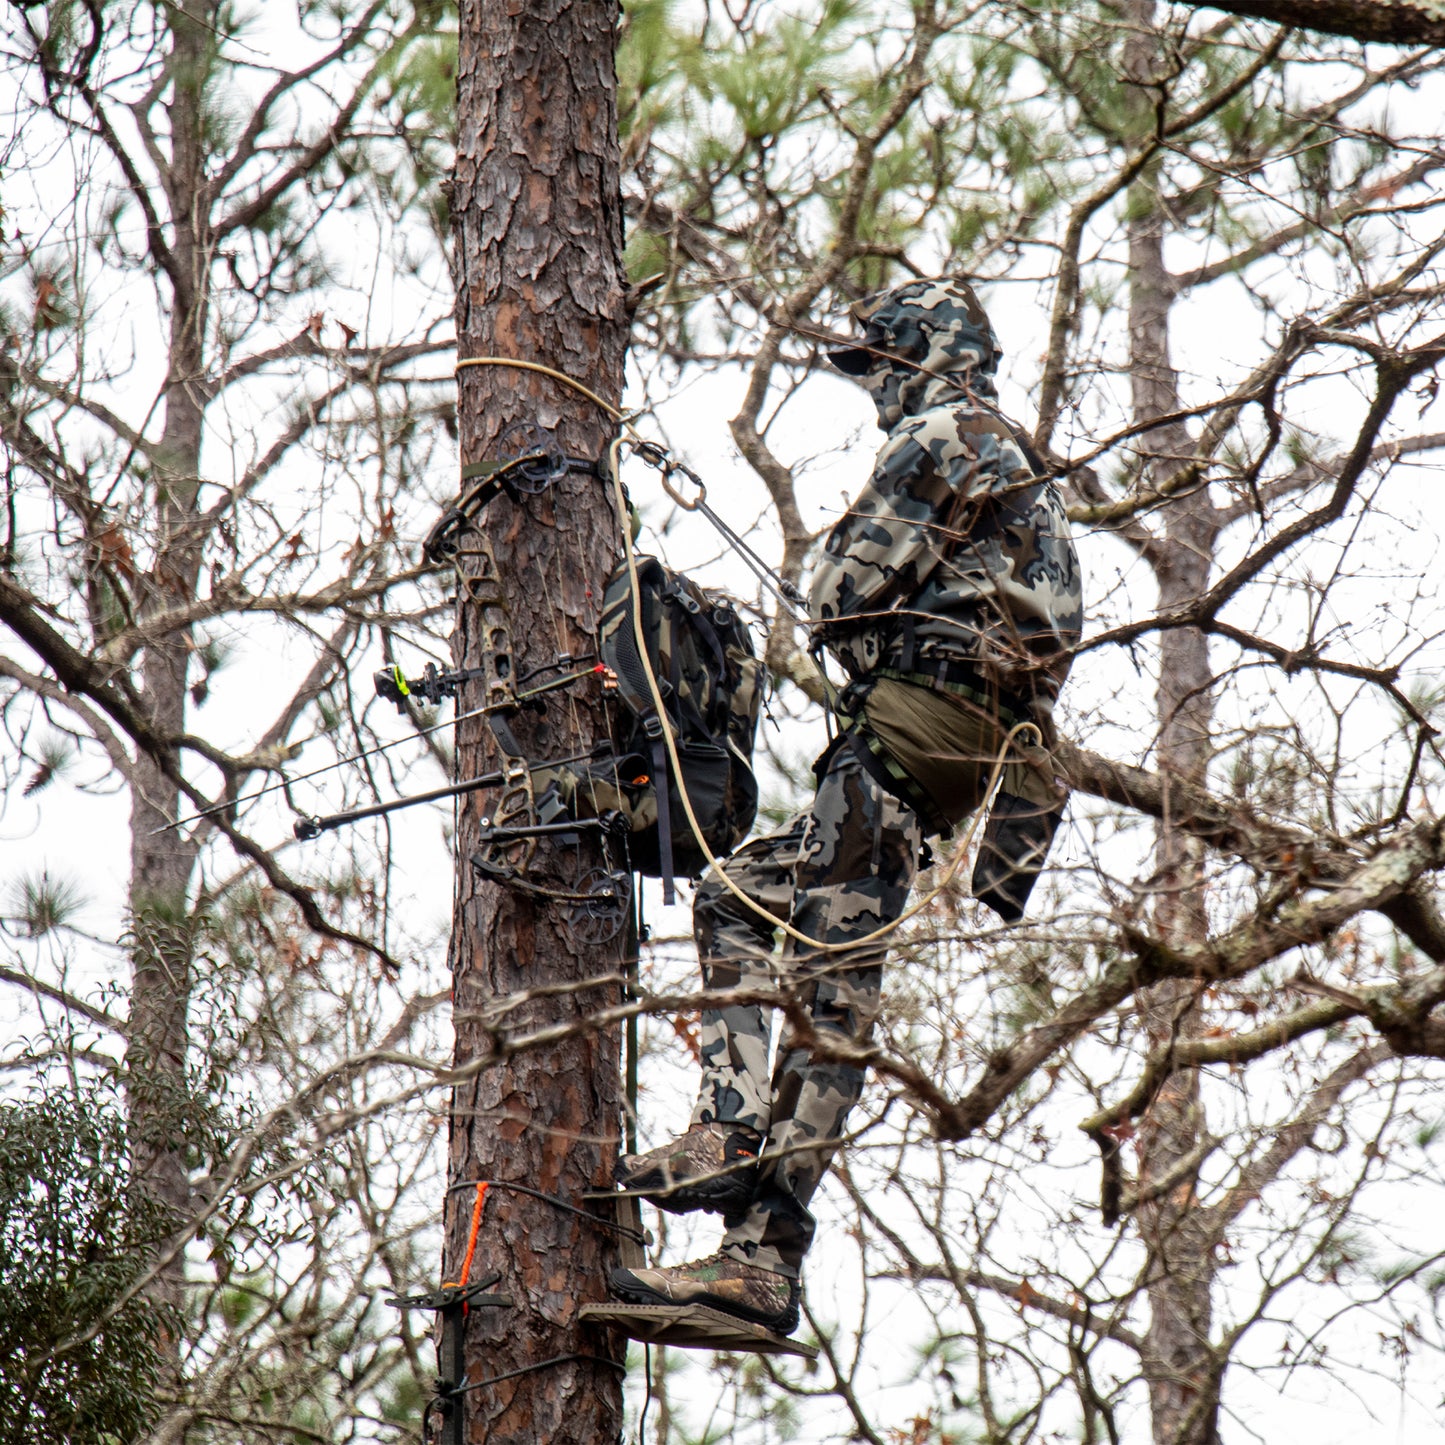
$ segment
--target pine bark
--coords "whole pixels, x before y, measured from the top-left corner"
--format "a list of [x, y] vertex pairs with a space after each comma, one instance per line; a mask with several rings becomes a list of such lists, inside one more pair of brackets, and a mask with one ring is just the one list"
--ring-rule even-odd
[[[626, 332], [614, 64], [616, 0], [549, 0], [524, 6], [462, 0], [458, 77], [458, 151], [452, 198], [459, 357], [507, 357], [542, 363], [582, 382], [614, 404], [620, 400]], [[472, 1441], [600, 1442], [620, 1438], [622, 1340], [578, 1323], [580, 1305], [606, 1298], [606, 1273], [616, 1262], [615, 1236], [598, 1225], [528, 1196], [494, 1189], [488, 1198], [472, 1276], [497, 1272], [515, 1307], [472, 1311], [464, 1345], [470, 1383], [572, 1354], [598, 1357], [552, 1365], [465, 1395], [465, 1438]], [[456, 1279], [465, 1255], [474, 1179], [519, 1183], [580, 1206], [583, 1191], [607, 1186], [617, 1150], [622, 1099], [617, 1032], [580, 1029], [574, 1037], [482, 1070], [455, 1090], [451, 1119], [445, 1279]], [[475, 877], [469, 862], [488, 799], [474, 794], [461, 807], [457, 839], [457, 892], [451, 950], [458, 1066], [490, 1052], [499, 1026], [510, 1036], [585, 1018], [620, 997], [616, 978], [623, 945], [585, 946], [569, 928], [565, 909]], [[508, 604], [515, 674], [593, 649], [604, 580], [620, 551], [620, 534], [607, 489], [596, 477], [573, 473], [539, 496], [493, 502], [485, 519]], [[515, 421], [531, 422], [571, 456], [603, 458], [613, 429], [600, 409], [548, 377], [488, 366], [459, 373], [458, 408], [463, 463], [497, 458], [501, 433]], [[605, 731], [600, 700], [582, 684], [540, 716], [523, 712], [511, 724], [529, 758], [584, 752]], [[555, 886], [601, 857], [543, 843], [531, 868], [536, 880]], [[480, 666], [484, 642], [481, 613], [459, 593], [453, 654], [463, 666]], [[465, 777], [495, 764], [496, 752], [483, 722], [458, 729], [458, 768]], [[547, 995], [498, 1013], [499, 1000], [546, 988]]]
[[[1209, 1220], [1199, 1205], [1192, 1177], [1186, 1173], [1167, 1193], [1138, 1210], [1138, 1225], [1149, 1254], [1146, 1273], [1150, 1313], [1143, 1354], [1155, 1445], [1207, 1445], [1216, 1438], [1218, 1380], [1210, 1347], [1214, 1273]], [[1128, 224], [1130, 373], [1133, 419], [1136, 424], [1177, 412], [1182, 404], [1170, 347], [1170, 314], [1175, 294], [1165, 263], [1163, 241], [1168, 221], [1148, 171], [1130, 190]], [[1166, 780], [1202, 787], [1210, 759], [1214, 687], [1207, 636], [1193, 627], [1162, 632], [1157, 700], [1159, 773]], [[1156, 579], [1161, 612], [1182, 607], [1206, 590], [1220, 527], [1207, 489], [1202, 488], [1164, 508], [1161, 527], [1144, 553]], [[1154, 928], [1162, 941], [1183, 946], [1207, 935], [1202, 848], [1172, 822], [1166, 808], [1156, 839]], [[1201, 1137], [1203, 1109], [1197, 1070], [1179, 1070], [1168, 1079], [1141, 1120], [1137, 1141], [1139, 1188], [1179, 1172]], [[1203, 1030], [1198, 987], [1183, 979], [1140, 991], [1140, 1010], [1151, 1049]], [[1124, 57], [1127, 76], [1146, 90], [1164, 69], [1154, 26], [1155, 0], [1133, 0]], [[1140, 464], [1156, 487], [1193, 453], [1192, 438], [1176, 421], [1141, 434]]]
[[[136, 1178], [179, 1225], [191, 1216], [193, 1201], [186, 1140], [194, 1118], [188, 1075], [189, 1019], [193, 982], [194, 929], [188, 897], [198, 852], [196, 840], [179, 830], [158, 831], [177, 817], [181, 794], [174, 780], [180, 751], [165, 759], [137, 749], [131, 785], [131, 873], [129, 887], [132, 978], [126, 1069], [128, 1120]], [[211, 30], [196, 4], [176, 6], [170, 17], [172, 94], [166, 108], [171, 146], [159, 178], [173, 225], [168, 375], [155, 460], [154, 561], [150, 572], [136, 579], [137, 618], [190, 604], [196, 598], [202, 558], [195, 517], [200, 481], [204, 406], [193, 379], [204, 374], [204, 345], [209, 313], [209, 236], [204, 209], [195, 204], [204, 179], [202, 58]], [[157, 736], [175, 739], [186, 732], [187, 688], [193, 629], [179, 626], [146, 642], [138, 658], [145, 721]], [[179, 1256], [159, 1273], [152, 1295], [179, 1315], [184, 1303], [184, 1259]], [[179, 1375], [179, 1340], [172, 1340], [169, 1367]]]

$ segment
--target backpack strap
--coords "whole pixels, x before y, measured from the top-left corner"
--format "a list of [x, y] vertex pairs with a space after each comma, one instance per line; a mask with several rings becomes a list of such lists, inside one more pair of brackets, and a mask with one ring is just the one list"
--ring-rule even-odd
[[[670, 603], [688, 614], [687, 629], [705, 644], [713, 658], [715, 675], [724, 687], [731, 670], [724, 645], [711, 615], [712, 610], [690, 594], [678, 579], [661, 591], [665, 603]], [[691, 697], [685, 696], [680, 685], [682, 657], [679, 649], [673, 649], [670, 679], [673, 690], [668, 702], [680, 718], [707, 736], [715, 736], [726, 727], [726, 710], [720, 716], [706, 717]]]
[[671, 826], [671, 804], [667, 753], [664, 734], [665, 722], [654, 711], [643, 718], [643, 727], [650, 741], [653, 761], [653, 784], [657, 807], [657, 821], [660, 869], [663, 886], [664, 903], [671, 906], [676, 900], [674, 880], [675, 868]]
[[[613, 638], [616, 660], [616, 669], [623, 694], [623, 699], [634, 712], [639, 714], [652, 709], [653, 705], [648, 680], [629, 613], [616, 630]], [[644, 614], [644, 626], [648, 622]], [[630, 593], [627, 601], [630, 608]]]

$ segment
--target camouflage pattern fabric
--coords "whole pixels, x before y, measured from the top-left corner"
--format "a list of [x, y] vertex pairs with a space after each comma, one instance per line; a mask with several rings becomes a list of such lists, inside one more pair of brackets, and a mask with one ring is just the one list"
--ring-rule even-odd
[[833, 362], [870, 391], [887, 437], [868, 485], [831, 531], [814, 578], [810, 604], [820, 634], [853, 678], [887, 667], [908, 671], [923, 663], [952, 660], [970, 663], [1005, 692], [1032, 700], [1036, 714], [1047, 717], [1068, 669], [1065, 650], [1078, 640], [1083, 622], [1080, 572], [1061, 498], [1021, 435], [993, 405], [1000, 348], [972, 287], [959, 280], [915, 281], [852, 308], [865, 330], [863, 345], [833, 354]]
[[[837, 1148], [848, 1113], [863, 1091], [864, 1070], [853, 1065], [814, 1060], [811, 1049], [785, 1026], [769, 1082], [770, 1011], [760, 1004], [740, 1003], [703, 1013], [701, 1037], [704, 1075], [693, 1123], [741, 1123], [769, 1137], [750, 1206], [724, 1235], [723, 1254], [795, 1279], [815, 1228], [807, 1207]], [[905, 907], [922, 837], [916, 817], [870, 776], [848, 749], [833, 751], [812, 806], [771, 835], [745, 846], [727, 865], [728, 874], [744, 892], [809, 937], [837, 944], [861, 937], [898, 918]], [[774, 930], [710, 876], [700, 885], [694, 910], [695, 936], [708, 990], [784, 988], [809, 1011], [813, 1030], [858, 1042], [866, 1041], [877, 1015], [885, 944], [821, 955], [787, 940], [780, 957], [773, 955]]]
[[[923, 830], [918, 813], [898, 796], [914, 796], [930, 827], [949, 827], [978, 805], [1007, 724], [1019, 708], [1051, 738], [1050, 714], [1082, 624], [1081, 579], [1061, 499], [1026, 442], [992, 405], [998, 347], [985, 313], [966, 283], [912, 282], [854, 309], [865, 330], [863, 344], [831, 358], [870, 391], [887, 437], [868, 486], [834, 528], [815, 576], [811, 605], [819, 634], [853, 676], [865, 724], [930, 799], [893, 785], [850, 744], [825, 753], [814, 804], [774, 833], [743, 847], [726, 866], [746, 895], [811, 937], [846, 944], [898, 919], [907, 904]], [[692, 1123], [744, 1125], [767, 1137], [752, 1200], [743, 1214], [729, 1219], [722, 1255], [794, 1279], [815, 1229], [808, 1206], [832, 1158], [865, 1080], [862, 1068], [815, 1059], [805, 1037], [785, 1026], [769, 1078], [771, 1008], [740, 1002], [704, 1012], [701, 1043], [704, 1076]], [[866, 1041], [878, 1013], [884, 944], [824, 955], [788, 940], [777, 956], [773, 929], [709, 876], [698, 889], [693, 924], [708, 990], [785, 989], [807, 1009], [814, 1033]], [[1014, 909], [1041, 863], [1061, 802], [1045, 751], [1019, 747], [1011, 761], [1004, 794], [1018, 804], [1002, 829], [991, 829], [989, 889]]]
[[[755, 656], [747, 625], [727, 600], [649, 557], [635, 558], [648, 660], [662, 690], [688, 795], [709, 849], [722, 855], [750, 832], [757, 812], [757, 787], [750, 761], [762, 698], [763, 665]], [[631, 573], [623, 561], [606, 582], [598, 634], [598, 659], [613, 670], [618, 708], [614, 710], [613, 748], [591, 762], [534, 772], [540, 817], [590, 818], [613, 810], [629, 823], [629, 865], [645, 875], [695, 874], [706, 866], [706, 858], [691, 832], [659, 734], [648, 729], [655, 707], [636, 636]]]
[[[939, 821], [945, 833], [973, 812], [983, 799], [995, 763], [1007, 739], [1009, 718], [966, 698], [874, 675], [849, 688], [862, 696], [859, 711], [865, 738], [892, 768], [903, 770], [907, 786], [892, 789], [915, 807], [927, 829]], [[1024, 731], [1010, 741], [981, 842], [972, 882], [973, 895], [1011, 924], [1021, 918], [1034, 883], [1041, 872], [1068, 799], [1068, 789], [1054, 774], [1050, 752]]]

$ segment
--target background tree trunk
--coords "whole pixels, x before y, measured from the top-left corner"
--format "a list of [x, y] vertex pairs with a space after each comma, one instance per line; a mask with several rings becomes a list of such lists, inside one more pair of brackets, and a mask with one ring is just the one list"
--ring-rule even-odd
[[[1179, 1070], [1168, 1079], [1139, 1123], [1138, 1184], [1142, 1191], [1167, 1178], [1175, 1182], [1139, 1212], [1138, 1224], [1149, 1254], [1146, 1268], [1149, 1320], [1143, 1343], [1143, 1363], [1150, 1390], [1152, 1428], [1155, 1445], [1204, 1445], [1215, 1438], [1217, 1380], [1209, 1365], [1213, 1272], [1206, 1219], [1198, 1204], [1189, 1158], [1200, 1141], [1204, 1120], [1198, 1070]], [[1179, 411], [1183, 405], [1170, 345], [1170, 314], [1175, 294], [1162, 249], [1168, 224], [1151, 170], [1130, 188], [1128, 229], [1130, 378], [1133, 421], [1138, 424]], [[1159, 727], [1156, 765], [1164, 780], [1203, 788], [1210, 759], [1214, 688], [1207, 636], [1195, 627], [1161, 632], [1156, 707]], [[1208, 487], [1164, 509], [1163, 523], [1143, 549], [1158, 586], [1158, 606], [1163, 612], [1184, 606], [1207, 589], [1219, 529]], [[1207, 935], [1202, 845], [1174, 824], [1167, 810], [1157, 829], [1154, 922], [1158, 937], [1177, 947]], [[1202, 1035], [1200, 985], [1173, 980], [1140, 992], [1140, 1012], [1152, 1049]], [[1145, 98], [1166, 67], [1156, 37], [1154, 0], [1133, 0], [1124, 54], [1126, 74]], [[1193, 454], [1194, 442], [1185, 426], [1175, 421], [1140, 435], [1137, 460], [1151, 484], [1158, 486]], [[1138, 119], [1149, 124], [1147, 102]]]
[[[462, 4], [458, 84], [458, 149], [453, 196], [459, 356], [511, 356], [544, 363], [618, 402], [626, 340], [614, 70], [615, 0], [506, 7], [470, 0]], [[484, 1072], [455, 1091], [451, 1124], [450, 1181], [509, 1180], [578, 1203], [582, 1191], [608, 1184], [616, 1152], [621, 1100], [617, 1031], [588, 1032]], [[516, 1308], [471, 1313], [465, 1355], [471, 1382], [574, 1353], [623, 1360], [622, 1341], [578, 1328], [577, 1307], [606, 1297], [606, 1273], [615, 1261], [615, 1237], [582, 1219], [525, 1196], [494, 1190], [488, 1204], [473, 1275], [498, 1270]], [[619, 532], [606, 487], [592, 476], [573, 475], [521, 506], [495, 501], [485, 519], [508, 604], [516, 673], [593, 648], [604, 579], [619, 553]], [[618, 974], [621, 943], [588, 948], [569, 932], [564, 909], [476, 879], [469, 863], [487, 803], [473, 795], [462, 808], [457, 844], [458, 892], [452, 944], [457, 1064], [487, 1051], [494, 1036], [486, 1010], [496, 998]], [[615, 1441], [621, 1428], [621, 1370], [608, 1363], [571, 1360], [465, 1396], [469, 1440]], [[503, 368], [474, 368], [458, 378], [462, 463], [496, 457], [499, 434], [514, 421], [531, 421], [571, 455], [601, 457], [613, 432], [608, 419], [590, 403], [548, 378]], [[523, 713], [512, 726], [530, 758], [584, 751], [606, 729], [596, 696], [579, 689], [550, 704], [545, 718]], [[499, 1021], [510, 1032], [581, 1018], [619, 997], [612, 982], [525, 1002]], [[448, 1195], [448, 1279], [456, 1278], [466, 1247], [472, 1196], [463, 1188]], [[459, 595], [454, 651], [460, 664], [479, 665], [484, 640], [480, 612]], [[479, 771], [495, 757], [482, 723], [458, 734], [460, 774]], [[568, 852], [542, 845], [532, 868], [539, 881], [561, 882], [574, 861]]]
[[[195, 928], [188, 898], [198, 854], [197, 838], [180, 830], [158, 831], [180, 815], [181, 792], [159, 758], [138, 750], [132, 789], [130, 907], [132, 982], [126, 1078], [136, 1177], [181, 1226], [192, 1212], [192, 1189], [186, 1137], [194, 1114], [190, 1098], [188, 1057]], [[203, 56], [211, 29], [195, 5], [176, 5], [171, 18], [173, 91], [167, 109], [172, 151], [160, 178], [173, 219], [169, 359], [161, 434], [155, 449], [155, 546], [153, 571], [137, 581], [137, 620], [195, 601], [202, 557], [197, 511], [205, 405], [194, 379], [206, 375], [205, 341], [210, 299], [208, 210], [197, 202], [204, 176]], [[187, 688], [194, 629], [182, 626], [157, 635], [142, 648], [138, 662], [147, 724], [162, 738], [177, 738], [187, 731]], [[184, 1299], [184, 1256], [177, 1256], [158, 1276], [154, 1294], [179, 1315]], [[178, 1337], [169, 1364], [179, 1371]], [[179, 761], [179, 749], [170, 756], [173, 771]]]

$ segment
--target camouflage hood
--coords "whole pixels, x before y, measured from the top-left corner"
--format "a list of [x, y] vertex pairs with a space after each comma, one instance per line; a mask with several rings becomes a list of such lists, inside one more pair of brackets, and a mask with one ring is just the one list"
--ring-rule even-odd
[[913, 281], [855, 304], [849, 311], [864, 333], [859, 345], [831, 352], [828, 359], [839, 370], [855, 379], [873, 396], [882, 430], [891, 431], [907, 416], [916, 416], [933, 407], [965, 404], [970, 394], [992, 401], [996, 399], [994, 379], [1001, 353], [987, 315], [970, 285], [958, 279]]

